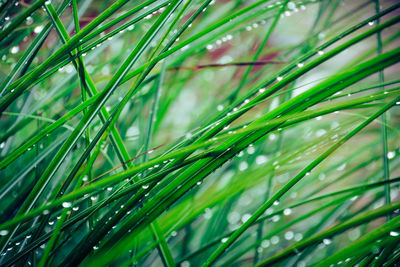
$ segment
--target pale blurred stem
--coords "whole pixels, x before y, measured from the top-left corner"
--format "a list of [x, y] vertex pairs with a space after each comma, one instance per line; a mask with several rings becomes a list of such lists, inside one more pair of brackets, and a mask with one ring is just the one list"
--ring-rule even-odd
[[[269, 39], [278, 22], [281, 15], [285, 9], [288, 2], [288, 0], [285, 0], [277, 15], [275, 16], [274, 20], [268, 30], [262, 41], [259, 46], [251, 61], [254, 62], [258, 59]], [[236, 100], [238, 94], [241, 89], [245, 84], [249, 74], [252, 69], [252, 65], [249, 65], [246, 70], [244, 75], [243, 76], [239, 85], [232, 93], [228, 98], [229, 102], [232, 103]]]
[[[387, 133], [386, 118], [386, 112], [381, 115], [381, 133], [382, 149], [383, 171], [383, 176], [385, 180], [388, 180], [390, 176], [389, 167], [389, 162], [387, 157], [388, 151]], [[385, 198], [385, 204], [387, 205], [391, 203], [390, 190], [390, 185], [388, 184], [384, 186]], [[377, 52], [379, 56], [382, 52], [382, 48], [381, 31], [378, 31], [376, 35], [377, 37]], [[383, 70], [379, 70], [379, 81], [381, 84], [384, 83], [384, 75]], [[379, 0], [375, 0], [375, 9], [376, 13], [380, 13], [380, 5]], [[376, 21], [376, 26], [380, 25], [380, 20], [379, 17]], [[388, 222], [392, 217], [389, 213], [386, 218]], [[379, 89], [384, 91], [384, 85]]]
[[[311, 36], [313, 35], [313, 30], [315, 30], [317, 25], [318, 25], [323, 13], [326, 9], [324, 5], [320, 5], [319, 11], [317, 16], [314, 22], [314, 27], [311, 28], [308, 34], [308, 40], [311, 40]], [[267, 201], [269, 197], [272, 185], [274, 173], [273, 171], [268, 178], [267, 190], [265, 197], [265, 201]], [[257, 230], [257, 238], [256, 236], [257, 241], [261, 240], [263, 233], [263, 221], [259, 223]], [[278, 137], [277, 146], [275, 152], [279, 152], [282, 146], [283, 138], [283, 133], [278, 133]], [[338, 5], [335, 5], [329, 15], [325, 22], [325, 26], [329, 24], [332, 17]], [[291, 94], [292, 90], [288, 90], [283, 96], [281, 103], [284, 103], [286, 100], [291, 98]], [[258, 262], [259, 258], [259, 253], [256, 246], [253, 261], [254, 266]], [[303, 53], [310, 50], [309, 42], [305, 42], [301, 51]], [[293, 82], [290, 89], [295, 88], [295, 82]], [[282, 13], [287, 2], [285, 2], [283, 8], [279, 13]], [[278, 18], [281, 15], [279, 14]]]
[[[389, 180], [390, 176], [389, 166], [389, 162], [387, 157], [388, 151], [387, 133], [386, 118], [386, 111], [381, 116], [381, 134], [382, 150], [383, 172], [383, 176], [384, 180]], [[385, 256], [389, 251], [393, 249], [390, 244], [383, 247], [381, 251], [381, 257], [375, 258], [374, 256], [373, 265], [376, 266], [380, 263]], [[384, 187], [384, 192], [385, 204], [387, 205], [391, 203], [390, 189], [390, 185], [386, 184]], [[377, 39], [377, 53], [379, 56], [382, 52], [382, 44], [381, 31], [378, 31], [376, 35]], [[379, 83], [384, 84], [384, 75], [383, 70], [380, 70], [378, 74], [379, 76]], [[375, 0], [375, 12], [378, 13], [380, 12], [380, 4], [379, 0]], [[391, 213], [386, 215], [386, 220], [390, 221], [392, 217]], [[380, 25], [380, 17], [376, 21], [376, 26]], [[384, 91], [384, 85], [379, 89]]]
[[[267, 201], [269, 198], [271, 193], [271, 189], [273, 184], [274, 171], [272, 171], [268, 177], [267, 189], [266, 190], [265, 197], [264, 201]], [[263, 229], [264, 221], [262, 221], [258, 224], [257, 233], [257, 238], [256, 236], [257, 242], [262, 239], [263, 235]], [[277, 146], [275, 150], [275, 153], [280, 151], [282, 143], [283, 135], [284, 134], [280, 134], [278, 135]], [[253, 260], [253, 265], [256, 265], [259, 259], [260, 255], [256, 246], [255, 251], [255, 252]]]
[[[265, 202], [269, 199], [271, 191], [274, 173], [274, 171], [272, 171], [268, 178], [268, 182], [265, 197]], [[278, 132], [278, 136], [277, 145], [275, 150], [274, 153], [276, 153], [280, 151], [282, 147], [283, 139], [283, 133]], [[258, 226], [257, 233], [257, 241], [261, 240], [263, 236], [263, 227], [264, 221], [261, 221]], [[287, 100], [291, 98], [291, 94], [292, 90], [289, 90], [283, 95], [281, 103], [283, 103]], [[259, 253], [256, 247], [255, 249], [255, 253], [253, 261], [254, 266], [258, 261], [259, 259]], [[295, 87], [295, 82], [294, 81], [291, 85], [291, 89]]]
[[[78, 75], [80, 80], [81, 88], [81, 92], [82, 102], [85, 102], [88, 98], [88, 89], [87, 84], [84, 78], [85, 77], [84, 73], [83, 58], [80, 54], [78, 62], [78, 70], [76, 71], [80, 72]], [[76, 0], [73, 0], [72, 2], [73, 14], [74, 18], [75, 34], [76, 34], [80, 31], [79, 20]], [[86, 147], [88, 147], [90, 143], [90, 130], [88, 126], [85, 131], [85, 139]], [[92, 173], [91, 168], [87, 168], [86, 173], [88, 178], [88, 182], [92, 180]], [[88, 221], [89, 229], [89, 230], [92, 229], [93, 225], [93, 216], [91, 216]], [[76, 50], [77, 55], [79, 55], [79, 53], [82, 47], [78, 46]], [[89, 166], [91, 156], [89, 155], [87, 159], [87, 166]], [[93, 205], [93, 203], [91, 199], [89, 197], [88, 201], [89, 206]], [[83, 111], [83, 115], [85, 116], [87, 112], [87, 108], [86, 107]]]
[[[151, 140], [153, 135], [154, 122], [156, 121], [157, 117], [157, 112], [159, 104], [159, 101], [161, 93], [162, 81], [163, 81], [166, 67], [166, 59], [162, 65], [160, 74], [156, 80], [155, 83], [154, 99], [152, 104], [152, 108], [150, 109], [149, 122], [147, 130], [147, 133], [145, 141], [145, 146], [144, 151], [149, 151], [150, 149]], [[164, 234], [158, 224], [158, 220], [154, 220], [150, 225], [150, 228], [155, 238], [158, 243], [157, 247], [159, 252], [160, 257], [165, 266], [175, 266], [172, 255], [168, 247], [168, 245], [164, 237]], [[147, 161], [148, 155], [147, 153], [142, 157], [143, 163]], [[145, 173], [142, 175], [145, 176]]]

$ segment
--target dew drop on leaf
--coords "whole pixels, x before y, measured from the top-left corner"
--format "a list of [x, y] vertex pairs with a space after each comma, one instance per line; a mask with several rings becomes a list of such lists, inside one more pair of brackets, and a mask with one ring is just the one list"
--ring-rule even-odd
[[273, 236], [271, 239], [271, 243], [274, 245], [278, 244], [280, 239], [279, 238], [278, 236]]
[[284, 235], [284, 236], [286, 240], [290, 240], [293, 239], [294, 235], [295, 234], [291, 231], [287, 231]]
[[63, 202], [62, 205], [64, 208], [68, 208], [72, 206], [73, 205], [69, 202]]
[[269, 247], [270, 245], [270, 241], [268, 240], [263, 240], [261, 244], [262, 247], [265, 248]]
[[396, 237], [400, 235], [400, 233], [399, 232], [391, 231], [390, 234], [390, 236]]
[[283, 214], [286, 215], [286, 216], [291, 214], [292, 212], [293, 211], [289, 208], [285, 208], [287, 209], [284, 209]]
[[396, 153], [393, 151], [391, 151], [387, 153], [387, 158], [389, 159], [393, 159], [395, 157]]
[[329, 239], [323, 239], [323, 244], [328, 245], [329, 245], [333, 242]]
[[0, 236], [5, 236], [10, 232], [8, 230], [0, 230]]

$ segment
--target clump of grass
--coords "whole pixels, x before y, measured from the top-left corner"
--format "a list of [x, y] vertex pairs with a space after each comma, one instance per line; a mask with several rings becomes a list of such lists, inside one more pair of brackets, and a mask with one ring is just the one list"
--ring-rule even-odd
[[0, 236], [1, 265], [48, 266], [83, 265], [164, 266], [297, 266], [341, 264], [355, 265], [390, 266], [399, 260], [399, 126], [400, 80], [398, 80], [400, 55], [398, 25], [400, 4], [390, 1], [235, 1], [151, 0], [144, 2], [119, 0], [112, 3], [99, 1], [38, 1], [31, 3], [5, 0], [1, 7], [1, 66], [0, 107], [2, 132], [0, 137], [1, 207]]

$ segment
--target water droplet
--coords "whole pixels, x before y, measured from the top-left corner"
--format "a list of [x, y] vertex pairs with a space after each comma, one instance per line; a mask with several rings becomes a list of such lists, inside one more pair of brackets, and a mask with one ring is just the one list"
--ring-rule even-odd
[[328, 245], [329, 245], [333, 242], [329, 239], [323, 239], [323, 244]]
[[337, 170], [340, 171], [344, 170], [346, 166], [346, 163], [344, 163], [338, 167]]
[[295, 241], [299, 241], [302, 240], [303, 236], [301, 233], [296, 233], [294, 237]]
[[5, 236], [10, 232], [8, 230], [0, 230], [0, 236]]
[[107, 187], [107, 191], [112, 191], [113, 188], [111, 187]]
[[242, 216], [241, 221], [244, 223], [251, 218], [251, 214], [247, 213]]
[[95, 201], [97, 198], [98, 197], [92, 196], [89, 198], [93, 201]]
[[41, 213], [44, 215], [45, 215], [49, 214], [49, 210], [45, 210]]
[[64, 208], [68, 208], [72, 206], [72, 203], [70, 202], [63, 202], [62, 205]]
[[37, 25], [34, 29], [34, 33], [38, 34], [43, 30], [44, 26], [40, 25], [38, 27]]
[[271, 239], [271, 243], [274, 245], [278, 244], [280, 239], [279, 238], [278, 236], [273, 236]]
[[214, 47], [215, 46], [211, 44], [207, 44], [209, 45], [206, 45], [206, 49], [208, 50], [212, 50]]
[[223, 109], [223, 105], [218, 105], [217, 108], [218, 111], [222, 111]]
[[280, 202], [278, 201], [274, 201], [273, 205], [276, 206], [280, 204]]
[[98, 250], [99, 247], [97, 246], [93, 246], [94, 251], [95, 250]]
[[270, 246], [270, 241], [268, 240], [263, 240], [261, 244], [261, 247], [266, 248]]
[[287, 5], [288, 9], [290, 9], [294, 10], [296, 7], [295, 3], [291, 2], [288, 2]]
[[199, 181], [195, 184], [200, 185], [201, 185], [201, 183], [203, 182]]
[[289, 208], [285, 208], [287, 209], [284, 209], [283, 214], [286, 215], [286, 216], [291, 214], [292, 212], [293, 211]]
[[391, 231], [390, 234], [390, 236], [392, 236], [396, 237], [400, 235], [400, 233], [399, 232]]
[[240, 163], [239, 166], [239, 170], [242, 171], [246, 170], [248, 167], [248, 163], [244, 161]]
[[247, 153], [250, 154], [254, 154], [255, 152], [255, 148], [250, 146], [249, 148], [248, 146]]
[[283, 77], [279, 76], [275, 79], [277, 79], [277, 81], [282, 81]]
[[15, 46], [11, 48], [10, 52], [13, 54], [15, 54], [19, 52], [19, 47], [17, 46]]
[[48, 223], [49, 225], [53, 225], [54, 223], [54, 221], [49, 221]]
[[299, 63], [296, 65], [300, 68], [304, 66], [304, 63]]
[[368, 22], [369, 27], [370, 26], [373, 26], [374, 25], [374, 21], [372, 21]]
[[142, 185], [142, 188], [145, 189], [149, 188], [149, 185]]
[[278, 222], [280, 220], [280, 216], [279, 215], [275, 215], [272, 217], [272, 221], [274, 222]]
[[286, 240], [290, 240], [293, 239], [294, 235], [295, 234], [291, 231], [289, 231], [285, 233], [284, 236]]
[[78, 211], [79, 209], [79, 207], [73, 207], [72, 210], [74, 211]]
[[87, 54], [88, 53], [83, 53], [82, 55], [84, 58]]
[[260, 165], [266, 163], [268, 159], [265, 155], [260, 155], [256, 157], [256, 164]]
[[47, 2], [46, 0], [44, 4], [47, 5], [51, 5], [51, 1], [49, 0], [47, 0]]
[[390, 159], [394, 158], [396, 154], [394, 151], [391, 151], [387, 153], [387, 158]]
[[229, 239], [227, 238], [222, 238], [221, 241], [223, 243], [224, 243]]
[[318, 55], [323, 55], [324, 53], [324, 51], [320, 51], [322, 50], [318, 51]]

